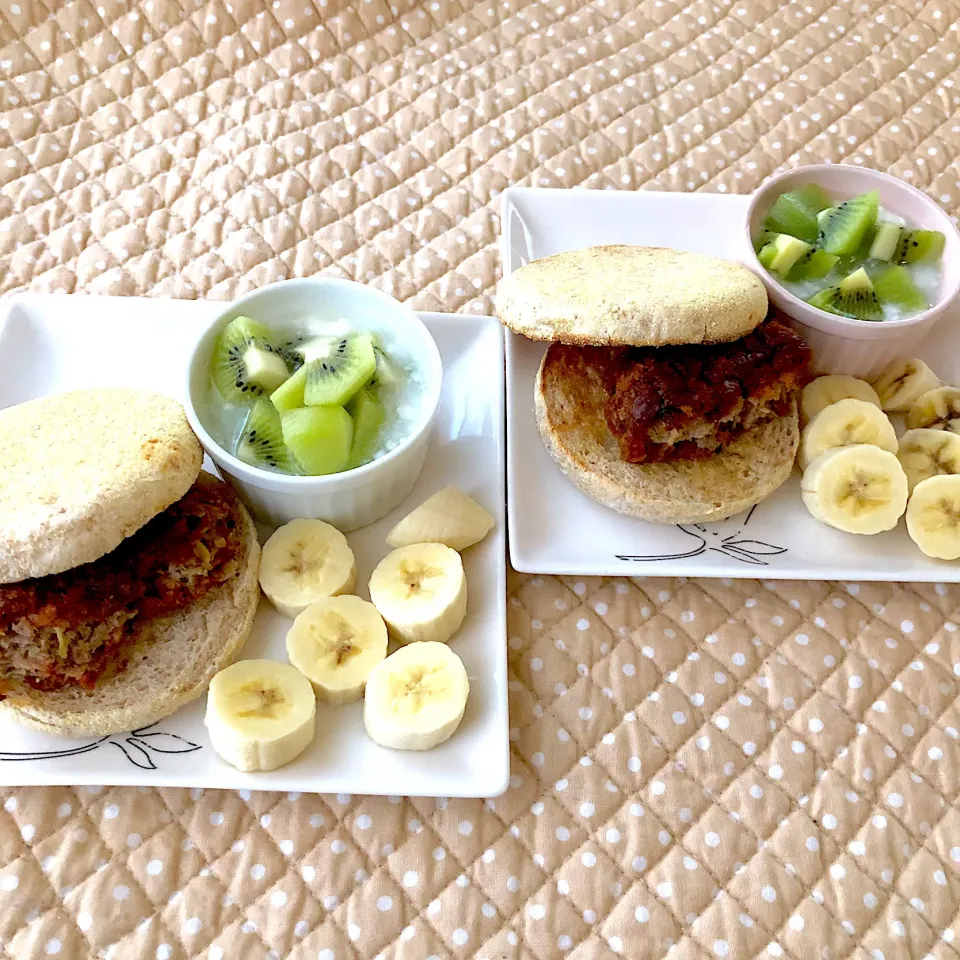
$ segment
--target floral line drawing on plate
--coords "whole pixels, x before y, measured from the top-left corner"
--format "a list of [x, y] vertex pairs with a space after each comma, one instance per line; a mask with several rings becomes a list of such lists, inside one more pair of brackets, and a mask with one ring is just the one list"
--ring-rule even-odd
[[158, 724], [153, 724], [124, 734], [116, 734], [102, 737], [89, 743], [60, 750], [15, 752], [0, 750], [0, 762], [13, 762], [33, 760], [51, 760], [86, 755], [105, 745], [116, 746], [132, 764], [144, 770], [158, 770], [153, 754], [166, 755], [192, 753], [203, 747], [178, 735], [152, 729]]
[[[698, 541], [696, 546], [688, 550], [669, 554], [645, 556], [633, 555], [617, 555], [616, 560], [636, 562], [651, 562], [688, 559], [705, 555], [709, 551], [717, 552], [729, 558], [748, 564], [768, 566], [770, 561], [763, 558], [781, 555], [787, 553], [787, 548], [752, 539], [737, 539], [748, 524], [758, 506], [754, 504], [736, 531], [723, 537], [724, 530], [712, 529], [717, 525], [713, 523], [710, 527], [697, 523], [676, 525], [678, 530]], [[721, 538], [718, 546], [712, 545], [710, 538]]]

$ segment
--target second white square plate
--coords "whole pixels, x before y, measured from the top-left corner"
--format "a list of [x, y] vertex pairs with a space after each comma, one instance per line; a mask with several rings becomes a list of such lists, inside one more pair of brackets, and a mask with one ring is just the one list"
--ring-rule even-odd
[[[545, 346], [507, 332], [506, 346], [508, 435], [507, 444], [509, 546], [512, 565], [522, 572], [567, 575], [680, 576], [830, 580], [960, 582], [960, 564], [927, 559], [908, 538], [903, 520], [894, 531], [871, 537], [848, 535], [814, 521], [802, 503], [797, 471], [780, 489], [749, 512], [718, 523], [672, 526], [624, 517], [590, 500], [564, 477], [541, 444], [533, 408], [534, 381]], [[728, 195], [510, 188], [503, 194], [501, 249], [505, 276], [531, 260], [566, 250], [611, 243], [673, 247], [735, 260], [742, 256], [742, 220], [749, 197]], [[917, 352], [945, 380], [960, 384], [960, 317], [956, 310], [944, 317]]]

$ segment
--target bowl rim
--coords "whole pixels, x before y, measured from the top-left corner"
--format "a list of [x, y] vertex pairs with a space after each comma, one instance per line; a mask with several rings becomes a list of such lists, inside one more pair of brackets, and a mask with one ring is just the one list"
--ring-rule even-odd
[[955, 284], [925, 310], [912, 316], [895, 320], [875, 321], [860, 320], [829, 313], [802, 300], [785, 287], [774, 274], [763, 267], [754, 248], [750, 228], [751, 220], [762, 199], [768, 196], [771, 190], [783, 182], [800, 174], [816, 174], [821, 172], [841, 170], [873, 180], [877, 179], [905, 192], [934, 211], [943, 222], [947, 233], [952, 233], [960, 250], [960, 231], [943, 208], [922, 191], [898, 177], [869, 167], [838, 163], [803, 165], [787, 169], [766, 179], [752, 194], [746, 209], [743, 222], [751, 264], [765, 282], [775, 285], [778, 293], [793, 307], [799, 308], [800, 316], [795, 318], [806, 323], [803, 313], [811, 313], [824, 324], [833, 324], [838, 331], [855, 329], [861, 331], [880, 324], [887, 329], [905, 329], [928, 322], [944, 311], [960, 294], [960, 269]]
[[[184, 366], [185, 396], [184, 407], [191, 427], [205, 450], [215, 462], [241, 481], [263, 489], [306, 492], [326, 488], [331, 490], [355, 483], [361, 483], [376, 473], [389, 468], [432, 429], [440, 401], [443, 376], [442, 360], [435, 339], [415, 311], [404, 303], [381, 290], [350, 279], [334, 277], [303, 277], [279, 280], [255, 289], [224, 304], [222, 309], [199, 331], [189, 345]], [[200, 348], [213, 331], [225, 324], [227, 317], [253, 300], [293, 286], [320, 290], [335, 288], [379, 300], [397, 315], [402, 315], [426, 348], [428, 357], [422, 368], [425, 382], [421, 413], [415, 425], [393, 449], [364, 465], [335, 473], [316, 476], [291, 475], [262, 469], [243, 462], [214, 439], [201, 421], [195, 406], [192, 387], [195, 365]]]

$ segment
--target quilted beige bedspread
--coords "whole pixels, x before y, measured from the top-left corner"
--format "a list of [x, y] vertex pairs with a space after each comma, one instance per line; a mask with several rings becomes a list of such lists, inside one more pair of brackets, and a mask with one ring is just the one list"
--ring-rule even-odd
[[[939, 586], [511, 577], [509, 613], [512, 776], [507, 794], [489, 802], [143, 789], [0, 789], [0, 952], [15, 958], [424, 958], [788, 958], [798, 960], [960, 959], [960, 679], [960, 588]], [[140, 0], [0, 0], [0, 288], [224, 298], [275, 279], [327, 272], [367, 281], [423, 309], [489, 311], [498, 267], [497, 193], [508, 184], [747, 192], [780, 166], [827, 159], [885, 168], [928, 191], [952, 212], [960, 211], [960, 8], [956, 0], [395, 0]]]

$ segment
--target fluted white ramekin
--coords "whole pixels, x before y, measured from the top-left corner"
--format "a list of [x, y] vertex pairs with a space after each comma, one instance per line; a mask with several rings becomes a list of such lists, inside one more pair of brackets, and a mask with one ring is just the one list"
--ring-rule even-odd
[[[321, 518], [345, 532], [365, 526], [385, 516], [407, 496], [421, 475], [440, 398], [442, 371], [440, 353], [432, 336], [413, 311], [390, 296], [365, 285], [337, 278], [305, 278], [275, 282], [231, 303], [204, 330], [189, 350], [186, 375], [187, 418], [206, 452], [257, 519], [275, 527], [296, 518]], [[424, 386], [420, 414], [407, 437], [396, 448], [366, 465], [341, 473], [316, 477], [290, 476], [253, 467], [239, 460], [215, 441], [196, 412], [209, 385], [209, 363], [217, 336], [229, 321], [244, 314], [270, 327], [279, 318], [311, 317], [332, 319], [347, 318], [358, 330], [392, 327], [408, 339], [422, 369]]]
[[[800, 167], [776, 176], [765, 182], [752, 197], [744, 221], [745, 262], [763, 281], [773, 304], [783, 312], [812, 349], [814, 369], [819, 373], [842, 373], [860, 377], [874, 376], [891, 360], [909, 357], [913, 348], [929, 331], [960, 292], [960, 234], [948, 215], [927, 195], [897, 178], [868, 168], [844, 164], [826, 164]], [[816, 183], [833, 196], [845, 199], [876, 189], [883, 209], [902, 217], [913, 228], [939, 230], [947, 238], [941, 261], [941, 277], [937, 300], [928, 310], [906, 319], [877, 322], [863, 321], [837, 316], [811, 306], [787, 290], [761, 265], [753, 248], [752, 238], [760, 232], [766, 215], [778, 196], [806, 183]]]

